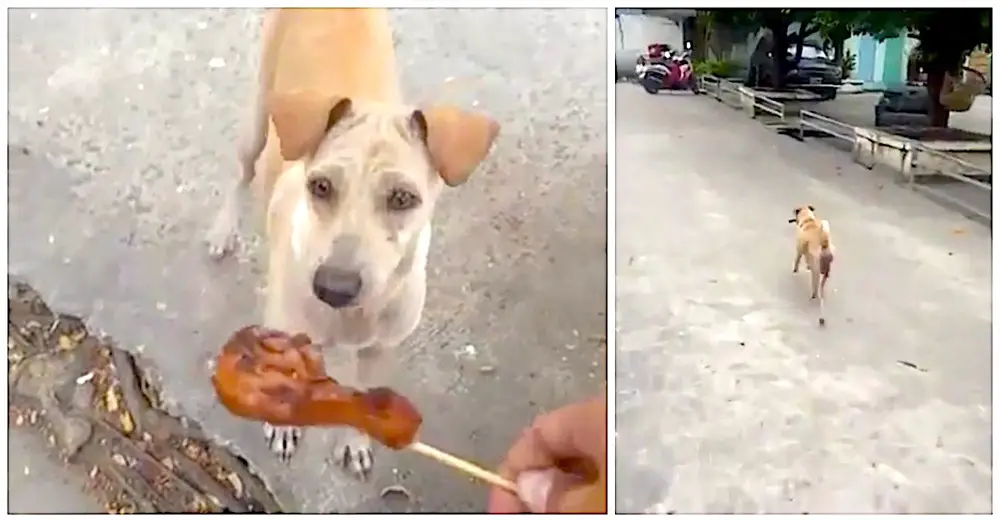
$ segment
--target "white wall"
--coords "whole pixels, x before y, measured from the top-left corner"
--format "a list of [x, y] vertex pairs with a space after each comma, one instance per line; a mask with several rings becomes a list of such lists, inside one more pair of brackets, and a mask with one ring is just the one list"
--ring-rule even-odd
[[651, 43], [657, 42], [669, 44], [672, 48], [683, 49], [683, 31], [677, 22], [665, 17], [652, 16], [633, 14], [623, 14], [619, 16], [620, 23], [615, 26], [616, 50], [643, 50]]
[[680, 26], [669, 18], [636, 14], [621, 14], [619, 17], [620, 23], [616, 23], [614, 30], [616, 50], [615, 66], [619, 73], [626, 74], [634, 69], [636, 59], [640, 53], [644, 51], [649, 44], [654, 42], [665, 43], [676, 49], [683, 48], [683, 32]]

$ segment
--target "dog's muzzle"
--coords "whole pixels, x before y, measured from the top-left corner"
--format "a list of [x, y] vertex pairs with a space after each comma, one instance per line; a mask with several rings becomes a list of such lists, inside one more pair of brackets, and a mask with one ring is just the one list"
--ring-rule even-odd
[[320, 300], [335, 308], [347, 307], [355, 302], [362, 289], [362, 278], [360, 272], [343, 269], [321, 264], [315, 271], [312, 284], [314, 295]]

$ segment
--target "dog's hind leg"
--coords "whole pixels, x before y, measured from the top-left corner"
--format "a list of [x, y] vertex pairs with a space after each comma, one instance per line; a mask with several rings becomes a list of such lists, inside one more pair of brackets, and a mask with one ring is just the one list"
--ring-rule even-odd
[[[238, 242], [242, 207], [249, 197], [249, 188], [255, 176], [255, 162], [263, 148], [263, 144], [258, 145], [254, 136], [247, 145], [241, 144], [238, 152], [241, 174], [239, 179], [226, 189], [222, 204], [211, 225], [205, 237], [210, 257], [217, 260], [222, 258], [234, 250]], [[264, 133], [266, 135], [267, 128], [265, 120]]]
[[[242, 207], [249, 197], [249, 187], [255, 176], [254, 164], [263, 148], [263, 144], [257, 147], [256, 138], [252, 138], [248, 145], [241, 145], [238, 152], [241, 171], [241, 177], [226, 189], [222, 204], [211, 225], [205, 237], [210, 257], [214, 259], [220, 259], [233, 251], [238, 243]], [[265, 122], [264, 131], [266, 136], [267, 127]]]
[[225, 193], [222, 205], [205, 237], [210, 257], [220, 259], [234, 250], [237, 244], [242, 202], [249, 197], [249, 188], [256, 174], [255, 165], [266, 145], [269, 127], [269, 116], [266, 104], [273, 80], [276, 58], [275, 43], [281, 36], [276, 13], [267, 13], [264, 20], [262, 35], [263, 48], [258, 77], [258, 84], [249, 119], [237, 148], [237, 157], [241, 173], [240, 177]]
[[811, 298], [815, 299], [819, 297], [820, 279], [821, 276], [818, 265], [813, 265], [818, 263], [815, 256], [809, 259], [810, 275]]

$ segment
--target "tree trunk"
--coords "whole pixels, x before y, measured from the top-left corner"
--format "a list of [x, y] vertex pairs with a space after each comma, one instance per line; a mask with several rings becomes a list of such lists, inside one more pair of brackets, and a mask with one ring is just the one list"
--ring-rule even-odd
[[774, 24], [770, 29], [772, 32], [772, 40], [773, 44], [771, 49], [772, 65], [772, 87], [776, 89], [781, 89], [785, 87], [785, 82], [786, 76], [789, 70], [786, 55], [789, 42], [788, 33], [788, 22]]
[[836, 64], [841, 64], [843, 60], [845, 41], [847, 40], [837, 37], [834, 43], [833, 48], [833, 59]]
[[930, 125], [934, 127], [947, 128], [949, 123], [950, 113], [940, 102], [940, 98], [945, 76], [945, 71], [935, 66], [933, 69], [927, 71], [927, 83], [926, 87], [930, 100]]
[[697, 14], [695, 21], [695, 34], [692, 52], [692, 59], [699, 61], [710, 59], [709, 50], [710, 46], [711, 30], [710, 20], [703, 14]]

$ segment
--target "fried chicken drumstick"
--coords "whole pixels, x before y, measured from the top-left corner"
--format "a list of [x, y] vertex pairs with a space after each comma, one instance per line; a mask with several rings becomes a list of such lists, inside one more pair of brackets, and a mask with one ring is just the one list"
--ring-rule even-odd
[[408, 448], [490, 483], [514, 491], [514, 484], [493, 473], [415, 440], [423, 418], [409, 400], [387, 388], [377, 388], [364, 392], [339, 384], [325, 373], [322, 357], [307, 335], [294, 335], [249, 325], [235, 332], [224, 346], [217, 359], [212, 381], [220, 402], [233, 414], [245, 418], [285, 426], [347, 426], [363, 431], [371, 438], [392, 449]]

